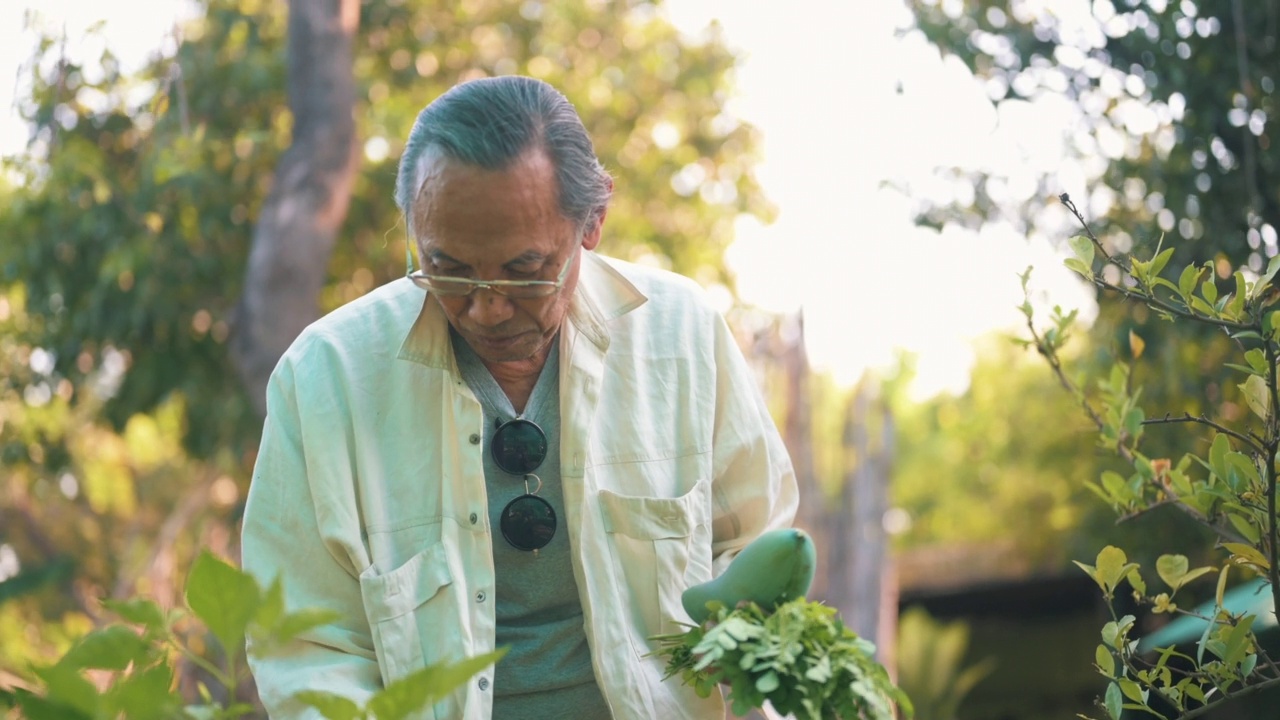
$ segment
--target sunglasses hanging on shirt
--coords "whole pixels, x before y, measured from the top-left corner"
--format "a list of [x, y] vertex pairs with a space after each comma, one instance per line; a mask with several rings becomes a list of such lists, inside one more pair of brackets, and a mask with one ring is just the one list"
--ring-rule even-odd
[[[534, 472], [546, 459], [548, 448], [546, 435], [536, 423], [518, 416], [510, 421], [499, 423], [491, 441], [491, 452], [497, 467], [510, 474], [523, 476], [526, 493], [511, 500], [504, 508], [500, 516], [499, 528], [507, 542], [519, 550], [536, 552], [551, 541], [556, 531], [556, 514], [549, 502], [537, 495], [543, 483]], [[530, 492], [529, 477], [538, 481], [536, 487]]]

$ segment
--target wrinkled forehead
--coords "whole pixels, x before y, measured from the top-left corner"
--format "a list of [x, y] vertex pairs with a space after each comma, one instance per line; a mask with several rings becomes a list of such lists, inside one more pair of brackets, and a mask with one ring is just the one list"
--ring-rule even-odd
[[543, 152], [532, 152], [521, 155], [505, 169], [491, 170], [445, 157], [425, 167], [424, 180], [412, 206], [412, 227], [417, 243], [422, 247], [439, 247], [452, 254], [467, 247], [503, 247], [507, 253], [529, 249], [549, 253], [553, 252], [573, 236], [574, 224], [562, 214], [557, 197], [554, 168]]
[[540, 145], [532, 145], [501, 168], [485, 168], [452, 156], [438, 146], [428, 147], [416, 160], [411, 171], [413, 193], [406, 217], [411, 232], [419, 237], [430, 213], [441, 211], [442, 203], [482, 204], [486, 202], [506, 204], [519, 200], [533, 199], [563, 219], [555, 167], [547, 152]]

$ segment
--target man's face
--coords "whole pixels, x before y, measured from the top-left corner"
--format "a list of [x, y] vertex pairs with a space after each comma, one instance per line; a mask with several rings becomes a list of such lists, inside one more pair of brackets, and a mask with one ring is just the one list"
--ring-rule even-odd
[[[511, 299], [485, 287], [461, 297], [431, 294], [458, 333], [486, 363], [530, 363], [538, 368], [569, 307], [579, 272], [577, 227], [560, 213], [553, 164], [539, 148], [525, 153], [508, 168], [495, 172], [457, 161], [441, 159], [433, 165], [415, 203], [415, 227], [424, 273], [478, 280], [555, 280], [565, 263], [574, 262], [560, 291], [548, 297], [533, 299]], [[599, 222], [580, 239], [582, 247], [593, 250], [600, 238]]]

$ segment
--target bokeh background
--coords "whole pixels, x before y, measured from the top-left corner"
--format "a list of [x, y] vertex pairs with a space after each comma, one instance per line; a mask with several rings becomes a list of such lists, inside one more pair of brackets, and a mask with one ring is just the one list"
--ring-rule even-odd
[[[1178, 248], [1173, 265], [1210, 261], [1225, 282], [1237, 268], [1257, 275], [1278, 249], [1280, 156], [1274, 148], [1277, 0], [798, 0], [776, 4], [704, 0], [349, 0], [350, 49], [318, 52], [311, 86], [290, 75], [288, 4], [267, 0], [5, 0], [0, 14], [0, 488], [0, 686], [21, 684], [31, 664], [51, 661], [105, 616], [98, 599], [143, 596], [180, 606], [184, 573], [201, 547], [235, 560], [239, 518], [261, 426], [255, 391], [271, 358], [304, 322], [404, 273], [405, 234], [391, 198], [396, 162], [415, 112], [454, 83], [473, 77], [521, 72], [553, 82], [577, 105], [617, 186], [601, 251], [695, 277], [725, 311], [757, 370], [806, 491], [800, 522], [818, 535], [825, 565], [815, 590], [876, 644], [927, 720], [1054, 720], [1089, 711], [1105, 681], [1090, 668], [1104, 609], [1093, 582], [1071, 564], [1115, 542], [1143, 561], [1171, 548], [1207, 559], [1211, 538], [1175, 512], [1153, 512], [1123, 524], [1084, 484], [1118, 463], [1042, 360], [1010, 339], [1026, 336], [1019, 274], [1031, 265], [1030, 298], [1039, 318], [1055, 305], [1080, 312], [1070, 371], [1083, 379], [1129, 357], [1131, 332], [1146, 343], [1135, 377], [1152, 406], [1238, 420], [1244, 411], [1233, 382], [1217, 375], [1229, 347], [1222, 336], [1189, 333], [1095, 293], [1062, 267], [1066, 239], [1080, 230], [1057, 197], [1068, 192], [1110, 249], [1147, 256], [1161, 243]], [[278, 256], [275, 276], [251, 261], [251, 247], [271, 247], [281, 171], [291, 143], [326, 158], [320, 177], [341, 190], [319, 204], [302, 257]], [[334, 134], [322, 115], [295, 116], [319, 88], [332, 89], [351, 126]], [[1194, 448], [1172, 433], [1148, 441], [1169, 457]]]

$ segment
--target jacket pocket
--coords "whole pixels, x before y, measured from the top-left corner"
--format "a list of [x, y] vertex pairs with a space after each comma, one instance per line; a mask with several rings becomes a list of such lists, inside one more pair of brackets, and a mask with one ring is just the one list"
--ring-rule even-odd
[[[424, 667], [433, 655], [424, 644], [423, 629], [435, 627], [437, 632], [445, 632], [445, 628], [456, 627], [458, 621], [450, 609], [449, 593], [440, 591], [453, 582], [443, 543], [433, 543], [390, 572], [378, 574], [375, 566], [368, 568], [359, 578], [362, 597], [384, 684], [388, 684]], [[434, 713], [429, 710], [420, 717], [435, 718]]]
[[603, 522], [613, 560], [625, 618], [629, 621], [630, 636], [636, 652], [642, 656], [657, 648], [648, 637], [682, 630], [677, 622], [691, 622], [681, 604], [681, 594], [686, 587], [710, 579], [710, 484], [703, 479], [681, 498], [666, 498], [626, 496], [602, 489], [599, 496]]

